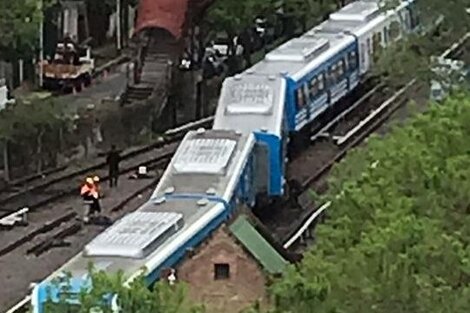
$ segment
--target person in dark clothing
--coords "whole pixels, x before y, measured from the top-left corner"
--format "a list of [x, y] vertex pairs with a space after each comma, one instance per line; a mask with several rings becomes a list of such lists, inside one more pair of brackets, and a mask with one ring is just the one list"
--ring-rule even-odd
[[107, 161], [109, 168], [109, 179], [110, 187], [117, 187], [118, 180], [119, 174], [119, 169], [120, 155], [118, 150], [117, 152], [115, 145], [112, 145], [110, 152], [109, 152], [107, 157]]

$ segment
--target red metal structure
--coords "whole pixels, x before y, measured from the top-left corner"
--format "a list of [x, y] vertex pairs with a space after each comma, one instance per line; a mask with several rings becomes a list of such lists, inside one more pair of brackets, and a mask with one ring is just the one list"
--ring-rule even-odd
[[174, 37], [178, 39], [181, 37], [183, 26], [185, 20], [188, 7], [188, 0], [140, 0], [138, 8], [136, 26], [135, 30], [137, 34], [144, 29], [149, 28], [162, 28], [168, 30]]
[[144, 29], [155, 28], [161, 28], [166, 30], [172, 34], [176, 39], [180, 39], [184, 34], [184, 30], [189, 11], [191, 11], [191, 18], [195, 15], [200, 15], [201, 11], [205, 9], [213, 0], [140, 0], [138, 8], [135, 32], [138, 33]]

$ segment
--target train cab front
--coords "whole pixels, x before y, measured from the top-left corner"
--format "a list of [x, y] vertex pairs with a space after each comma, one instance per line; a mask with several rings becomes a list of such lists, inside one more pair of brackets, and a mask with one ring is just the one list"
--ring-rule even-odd
[[245, 134], [253, 134], [256, 142], [253, 154], [254, 155], [255, 183], [258, 193], [273, 197], [283, 196], [284, 192], [284, 163], [287, 147], [288, 117], [285, 110], [286, 98], [286, 80], [282, 74], [263, 74], [268, 70], [262, 68], [263, 64], [248, 70], [244, 74], [239, 74], [224, 81], [215, 117], [213, 129], [233, 129]]
[[87, 277], [79, 278], [73, 277], [63, 274], [59, 274], [55, 279], [44, 281], [33, 287], [31, 298], [32, 313], [43, 313], [63, 311], [72, 313], [75, 312], [79, 312], [81, 306], [79, 302], [80, 294], [90, 289], [90, 281]]
[[[91, 280], [88, 275], [81, 277], [72, 277], [65, 274], [60, 274], [54, 280], [47, 280], [34, 286], [31, 297], [31, 301], [32, 313], [48, 313], [52, 312], [71, 313], [80, 312], [82, 305], [80, 301], [85, 294], [89, 293], [92, 287]], [[107, 294], [103, 296], [101, 304], [109, 308], [111, 313], [115, 313], [119, 312], [118, 301], [117, 295]], [[102, 312], [102, 310], [96, 307], [89, 312]]]

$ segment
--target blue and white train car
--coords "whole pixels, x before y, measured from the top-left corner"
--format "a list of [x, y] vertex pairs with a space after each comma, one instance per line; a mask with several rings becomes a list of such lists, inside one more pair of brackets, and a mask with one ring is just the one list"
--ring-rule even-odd
[[213, 129], [232, 129], [248, 135], [253, 134], [256, 139], [256, 146], [253, 153], [255, 168], [255, 185], [256, 194], [266, 194], [272, 196], [281, 196], [284, 192], [284, 161], [287, 151], [285, 138], [287, 137], [287, 128], [285, 110], [285, 96], [286, 82], [281, 75], [254, 75], [249, 71], [242, 73], [224, 81], [214, 121]]
[[157, 280], [162, 269], [173, 266], [185, 255], [186, 251], [202, 242], [210, 232], [218, 227], [233, 214], [238, 205], [243, 203], [252, 204], [254, 200], [253, 183], [253, 165], [252, 149], [255, 142], [254, 135], [227, 130], [202, 130], [188, 133], [184, 139], [149, 201], [136, 211], [125, 216], [85, 246], [83, 251], [34, 288], [32, 303], [34, 313], [44, 313], [44, 302], [52, 295], [52, 300], [57, 299], [57, 290], [51, 281], [64, 272], [70, 272], [72, 276], [73, 293], [90, 284], [87, 275], [88, 263], [93, 262], [97, 269], [112, 273], [123, 270], [125, 275], [131, 279], [140, 273], [143, 266], [148, 270], [147, 277], [149, 284]]
[[[287, 126], [288, 132], [298, 132], [306, 125], [313, 121], [332, 104], [336, 102], [350, 90], [349, 81], [357, 69], [357, 42], [353, 36], [345, 34], [336, 34], [309, 32], [302, 36], [289, 41], [267, 54], [263, 60], [248, 70], [259, 76], [282, 75], [286, 81], [286, 90], [285, 88]], [[353, 65], [347, 68], [339, 67], [344, 58], [355, 60], [355, 62], [349, 62]]]
[[351, 3], [334, 13], [330, 14], [329, 19], [313, 29], [316, 31], [336, 34], [341, 33], [347, 33], [356, 37], [357, 41], [359, 60], [359, 72], [362, 77], [370, 71], [374, 58], [381, 49], [402, 38], [404, 34], [410, 33], [415, 30], [418, 24], [417, 16], [414, 1], [404, 0], [397, 8], [388, 10], [385, 12], [378, 6], [379, 0], [364, 0]]

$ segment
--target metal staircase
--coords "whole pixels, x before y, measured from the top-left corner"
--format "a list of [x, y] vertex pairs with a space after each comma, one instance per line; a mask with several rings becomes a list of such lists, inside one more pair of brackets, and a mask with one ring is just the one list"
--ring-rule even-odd
[[137, 57], [137, 63], [136, 70], [139, 74], [135, 82], [128, 82], [125, 90], [121, 98], [121, 104], [123, 105], [130, 104], [137, 101], [143, 101], [152, 97], [156, 90], [165, 89], [169, 85], [171, 66], [172, 51], [171, 43], [162, 42], [156, 38], [151, 36], [148, 40], [145, 46], [139, 48], [139, 53]]

